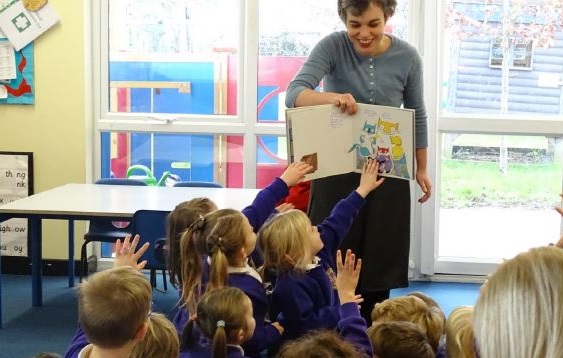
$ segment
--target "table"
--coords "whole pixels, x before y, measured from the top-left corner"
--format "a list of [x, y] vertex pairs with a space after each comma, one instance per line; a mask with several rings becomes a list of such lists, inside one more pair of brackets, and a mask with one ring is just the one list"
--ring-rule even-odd
[[[181, 202], [198, 197], [207, 197], [217, 204], [218, 208], [231, 208], [240, 210], [251, 203], [260, 189], [211, 188], [191, 187], [123, 186], [119, 185], [67, 184], [0, 206], [0, 222], [13, 218], [27, 218], [30, 237], [30, 249], [32, 273], [32, 306], [42, 306], [42, 300], [42, 224], [42, 219], [59, 219], [68, 221], [68, 265], [69, 287], [74, 287], [74, 220], [89, 220], [96, 217], [103, 217], [114, 220], [131, 219], [137, 210], [162, 210], [171, 211]], [[1, 281], [0, 282], [0, 329], [2, 326]]]

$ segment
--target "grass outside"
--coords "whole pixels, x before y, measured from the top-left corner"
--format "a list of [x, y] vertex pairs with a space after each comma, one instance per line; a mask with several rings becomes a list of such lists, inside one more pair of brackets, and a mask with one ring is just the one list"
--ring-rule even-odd
[[560, 163], [530, 164], [509, 164], [508, 171], [505, 175], [501, 174], [497, 162], [484, 162], [463, 160], [443, 159], [441, 169], [441, 208], [487, 207], [506, 207], [549, 208], [560, 204], [559, 194], [562, 190], [562, 180], [563, 168]]

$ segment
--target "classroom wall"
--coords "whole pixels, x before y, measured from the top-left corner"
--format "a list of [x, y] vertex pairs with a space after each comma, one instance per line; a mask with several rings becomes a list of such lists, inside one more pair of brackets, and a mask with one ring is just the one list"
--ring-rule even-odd
[[[83, 183], [86, 179], [86, 136], [84, 62], [84, 1], [49, 0], [61, 20], [58, 24], [35, 40], [35, 105], [0, 105], [0, 151], [28, 151], [34, 153], [34, 184], [36, 193], [68, 183]], [[67, 227], [66, 222], [50, 220], [43, 224], [43, 258], [60, 259], [67, 259]], [[82, 241], [83, 225], [77, 225], [76, 241], [78, 248]], [[74, 256], [78, 257], [79, 249]]]

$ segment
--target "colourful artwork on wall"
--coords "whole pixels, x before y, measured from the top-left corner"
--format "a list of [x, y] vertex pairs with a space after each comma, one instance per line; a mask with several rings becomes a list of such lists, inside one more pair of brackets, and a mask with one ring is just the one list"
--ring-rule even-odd
[[35, 91], [34, 86], [34, 46], [32, 42], [19, 51], [15, 51], [16, 73], [16, 78], [8, 81], [0, 79], [0, 86], [5, 87], [7, 94], [7, 98], [0, 98], [0, 104], [34, 104], [34, 95]]

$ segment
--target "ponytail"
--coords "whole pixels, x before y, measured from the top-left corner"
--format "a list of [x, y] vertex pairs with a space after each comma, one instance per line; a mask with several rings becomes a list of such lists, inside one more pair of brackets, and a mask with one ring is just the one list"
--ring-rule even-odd
[[215, 332], [212, 343], [212, 358], [227, 358], [227, 340], [225, 328], [225, 321], [219, 320], [217, 322]]

